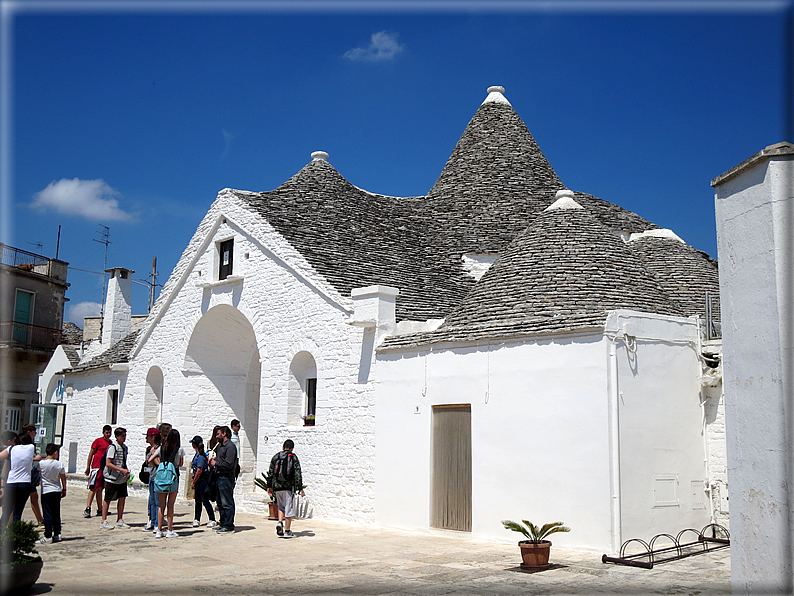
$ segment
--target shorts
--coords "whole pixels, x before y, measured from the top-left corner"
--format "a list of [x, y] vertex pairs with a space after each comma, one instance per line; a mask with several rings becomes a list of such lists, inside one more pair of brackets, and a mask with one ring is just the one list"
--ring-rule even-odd
[[294, 502], [294, 493], [291, 491], [275, 491], [278, 510], [284, 511], [285, 517], [290, 518], [294, 517], [295, 513]]
[[105, 484], [104, 477], [99, 468], [93, 468], [90, 472], [88, 484], [88, 490], [94, 490], [98, 488], [104, 488]]
[[111, 502], [128, 496], [128, 488], [126, 482], [121, 484], [108, 483], [105, 484], [104, 501]]

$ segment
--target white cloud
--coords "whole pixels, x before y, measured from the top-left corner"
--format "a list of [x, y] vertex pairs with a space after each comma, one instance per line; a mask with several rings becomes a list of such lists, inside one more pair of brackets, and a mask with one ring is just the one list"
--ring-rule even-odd
[[83, 329], [83, 318], [86, 316], [99, 316], [101, 309], [101, 303], [86, 301], [73, 304], [69, 306], [66, 320], [74, 323]]
[[119, 208], [119, 203], [116, 197], [120, 196], [119, 192], [100, 179], [94, 180], [82, 180], [78, 178], [64, 179], [51, 183], [43, 190], [35, 194], [32, 206], [41, 210], [53, 209], [63, 214], [84, 217], [92, 220], [111, 221], [130, 221], [135, 217]]
[[372, 34], [370, 45], [365, 48], [355, 48], [345, 52], [344, 57], [354, 61], [383, 61], [393, 59], [396, 54], [402, 51], [405, 48], [397, 42], [397, 34], [385, 31], [382, 31]]

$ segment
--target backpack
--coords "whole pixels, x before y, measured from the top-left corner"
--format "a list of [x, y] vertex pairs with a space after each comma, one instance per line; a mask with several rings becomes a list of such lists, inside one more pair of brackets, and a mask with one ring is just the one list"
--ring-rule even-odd
[[274, 476], [279, 483], [291, 484], [294, 479], [294, 470], [293, 455], [291, 451], [283, 451], [279, 453], [274, 470]]
[[[111, 470], [106, 467], [108, 456], [108, 452], [111, 446], [114, 448], [114, 458], [117, 450], [117, 446], [115, 443], [111, 443], [106, 450], [102, 458], [100, 468], [105, 478], [112, 482], [116, 479], [116, 475], [120, 473], [115, 470]], [[122, 467], [127, 468], [127, 452], [126, 445], [122, 446], [123, 460]]]
[[161, 461], [157, 468], [154, 475], [153, 486], [155, 492], [162, 493], [169, 493], [174, 482], [177, 481], [178, 477], [173, 461]]

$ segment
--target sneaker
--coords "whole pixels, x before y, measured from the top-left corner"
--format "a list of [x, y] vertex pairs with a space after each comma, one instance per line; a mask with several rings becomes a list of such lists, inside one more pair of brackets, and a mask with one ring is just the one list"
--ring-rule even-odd
[[114, 527], [114, 525], [110, 522], [106, 520], [101, 523], [101, 528], [106, 529], [113, 529]]
[[234, 533], [234, 529], [225, 527], [221, 527], [217, 528], [216, 533], [220, 534], [225, 533]]
[[37, 541], [41, 544], [46, 544], [51, 543], [53, 542], [53, 538], [50, 538], [42, 537]]
[[115, 527], [124, 529], [128, 529], [131, 527], [122, 520], [118, 520], [115, 525]]
[[217, 523], [215, 520], [211, 520], [207, 523], [206, 527], [209, 528], [213, 528], [217, 527]]
[[200, 525], [200, 521], [198, 520], [193, 520], [192, 525], [192, 527], [199, 527]]
[[157, 528], [154, 532], [155, 539], [156, 538], [161, 538], [163, 537], [162, 532], [158, 529]]
[[97, 517], [101, 517], [102, 515], [102, 511], [101, 509], [97, 509], [96, 514]]
[[86, 507], [83, 513], [83, 517], [86, 518], [90, 518], [91, 516], [90, 508]]
[[143, 528], [142, 531], [146, 532], [147, 531], [152, 531], [154, 528], [154, 526], [152, 522], [150, 521], [149, 520]]
[[62, 540], [62, 538], [60, 534], [53, 536], [52, 542], [55, 543], [61, 542]]
[[292, 538], [295, 536], [291, 530], [285, 530], [283, 536], [285, 538]]
[[166, 532], [165, 537], [168, 538], [174, 538], [179, 536], [176, 531], [170, 530]]
[[279, 537], [284, 535], [284, 531], [283, 522], [279, 521], [276, 526], [276, 533]]

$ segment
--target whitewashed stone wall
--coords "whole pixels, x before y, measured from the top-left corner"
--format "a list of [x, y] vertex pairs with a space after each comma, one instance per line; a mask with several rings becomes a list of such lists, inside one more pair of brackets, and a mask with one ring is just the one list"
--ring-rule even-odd
[[[112, 426], [128, 426], [124, 414], [130, 405], [126, 372], [120, 371], [112, 371], [106, 367], [101, 369], [65, 375], [65, 384], [72, 387], [72, 396], [65, 395], [63, 401], [67, 404], [64, 441], [64, 447], [60, 456], [66, 469], [70, 469], [69, 453], [71, 443], [77, 442], [77, 456], [74, 467], [77, 473], [84, 472], [91, 444], [94, 440], [102, 435], [102, 427], [110, 422], [110, 412], [108, 408], [108, 390], [119, 389], [118, 424]], [[134, 438], [133, 428], [128, 428], [129, 433], [128, 441]], [[140, 466], [140, 460], [131, 460]]]
[[794, 484], [794, 421], [792, 410], [792, 353], [792, 232], [794, 225], [794, 148], [789, 142], [768, 147], [714, 180], [719, 263], [729, 477], [731, 494], [731, 559], [732, 589], [735, 594], [791, 593], [794, 586], [794, 502], [792, 495]]
[[[373, 360], [371, 349], [362, 351], [362, 330], [346, 323], [353, 306], [351, 300], [341, 296], [311, 269], [307, 262], [267, 224], [242, 207], [227, 193], [221, 193], [198, 229], [163, 290], [134, 352], [119, 421], [129, 432], [128, 442], [136, 463], [144, 457], [144, 409], [147, 373], [155, 365], [163, 371], [163, 420], [180, 430], [187, 453], [193, 456], [188, 441], [196, 433], [208, 440], [213, 425], [227, 425], [235, 417], [242, 421], [242, 473], [236, 490], [243, 506], [257, 506], [243, 495], [254, 492], [253, 478], [268, 470], [270, 460], [287, 437], [293, 439], [302, 465], [310, 512], [317, 516], [374, 524], [374, 405], [371, 384], [358, 375], [363, 362], [368, 370]], [[286, 423], [291, 361], [299, 351], [310, 351], [317, 364], [317, 423], [313, 428]], [[196, 328], [202, 337], [199, 350], [206, 352], [210, 339], [217, 336], [217, 366], [230, 366], [230, 371], [215, 370], [206, 377], [193, 359], [186, 357]], [[217, 243], [234, 237], [234, 259], [232, 279], [217, 283]], [[259, 367], [258, 380], [248, 379], [248, 372]], [[251, 389], [259, 384], [258, 394], [251, 404]], [[196, 356], [206, 362], [207, 354]]]
[[[626, 538], [649, 538], [659, 532], [672, 532], [709, 523], [708, 508], [694, 506], [690, 481], [699, 480], [703, 501], [704, 447], [699, 392], [697, 321], [622, 311], [619, 323], [605, 332], [545, 338], [448, 344], [416, 349], [392, 349], [379, 352], [376, 397], [376, 524], [421, 532], [430, 530], [432, 487], [432, 406], [448, 404], [470, 404], [472, 441], [472, 535], [512, 543], [517, 537], [501, 527], [502, 519], [528, 519], [536, 523], [564, 521], [573, 532], [554, 536], [555, 545], [613, 553]], [[653, 510], [653, 475], [677, 475], [679, 502], [670, 508]], [[618, 427], [613, 425], [613, 407], [618, 409]], [[634, 335], [630, 343], [621, 335], [624, 330]]]

